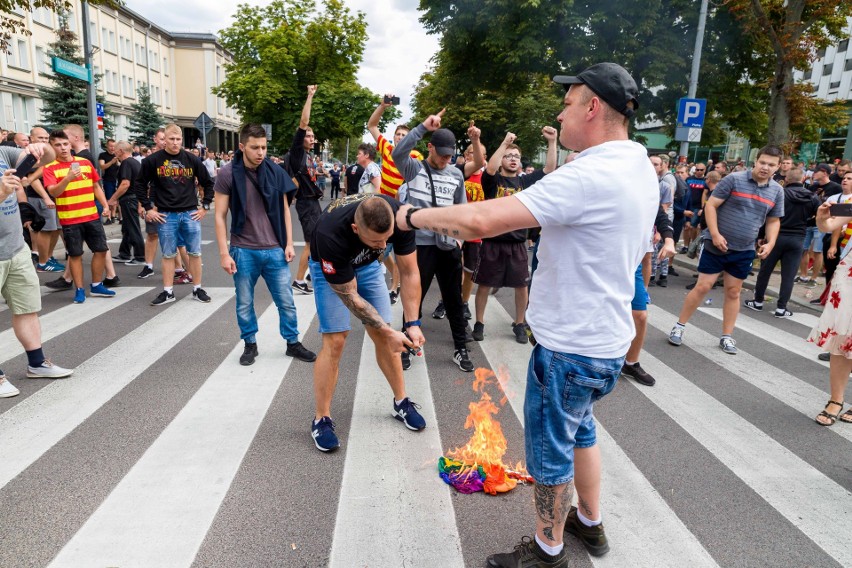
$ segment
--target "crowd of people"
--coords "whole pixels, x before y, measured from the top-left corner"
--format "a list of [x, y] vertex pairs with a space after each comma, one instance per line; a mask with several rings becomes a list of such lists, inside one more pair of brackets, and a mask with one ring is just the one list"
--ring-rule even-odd
[[[823, 426], [852, 421], [852, 409], [842, 413], [852, 358], [852, 273], [846, 254], [852, 249], [852, 215], [831, 207], [852, 201], [852, 163], [797, 165], [776, 146], [761, 147], [753, 163], [671, 163], [667, 154], [652, 154], [628, 137], [627, 127], [639, 104], [638, 88], [628, 73], [616, 64], [602, 62], [574, 76], [553, 77], [565, 90], [559, 130], [546, 125], [541, 131], [547, 154], [543, 168], [525, 167], [515, 134], [508, 131], [490, 155], [473, 120], [465, 133], [470, 143], [459, 156], [457, 134], [442, 126], [442, 110], [415, 126], [398, 125], [390, 142], [377, 127], [393, 96], [378, 106], [366, 125], [376, 144], [360, 144], [355, 165], [327, 164], [312, 154], [318, 140], [309, 123], [317, 85], [309, 86], [292, 144], [284, 156], [268, 157], [266, 132], [260, 124], [243, 125], [235, 152], [211, 153], [200, 144], [186, 149], [181, 128], [171, 123], [155, 133], [150, 148], [110, 139], [96, 161], [88, 150], [79, 124], [49, 131], [36, 127], [26, 139], [14, 136], [15, 147], [0, 145], [0, 290], [11, 310], [13, 327], [27, 354], [29, 377], [63, 378], [74, 372], [52, 363], [42, 352], [38, 316], [41, 304], [37, 272], [63, 272], [50, 288], [72, 290], [74, 303], [115, 296], [115, 262], [144, 265], [138, 278], [153, 276], [156, 251], [160, 249], [162, 288], [149, 304], [155, 307], [176, 301], [175, 284], [192, 283], [192, 300], [211, 302], [202, 285], [201, 222], [212, 206], [220, 267], [234, 279], [242, 365], [252, 365], [260, 354], [254, 298], [257, 281], [262, 277], [277, 309], [287, 355], [313, 365], [315, 411], [309, 433], [318, 450], [330, 453], [341, 446], [330, 410], [353, 314], [373, 341], [378, 365], [390, 386], [392, 416], [413, 432], [428, 426], [406, 391], [405, 375], [426, 341], [422, 328], [423, 301], [435, 277], [442, 297], [431, 317], [448, 320], [453, 349], [451, 360], [465, 373], [476, 368], [467, 345], [485, 339], [486, 305], [495, 288], [513, 288], [515, 309], [511, 329], [490, 330], [533, 345], [525, 397], [526, 464], [535, 482], [536, 532], [510, 552], [488, 557], [488, 566], [568, 566], [562, 534], [575, 536], [596, 557], [609, 551], [600, 509], [600, 452], [596, 444], [594, 403], [610, 392], [621, 375], [649, 387], [657, 382], [638, 362], [647, 330], [648, 287], [667, 287], [675, 253], [699, 257], [697, 278], [667, 339], [673, 346], [682, 346], [689, 320], [713, 286], [725, 287], [720, 350], [736, 355], [734, 333], [743, 282], [761, 258], [754, 298], [743, 303], [749, 310], [763, 310], [767, 283], [777, 261], [782, 263], [782, 284], [774, 317], [790, 318], [789, 300], [794, 281], [815, 282], [825, 266], [825, 310], [809, 339], [825, 349], [830, 363], [831, 400], [815, 420]], [[313, 295], [323, 345], [315, 354], [300, 343], [294, 293]], [[115, 255], [110, 254], [103, 225], [121, 218], [122, 240]], [[306, 244], [297, 259], [291, 208], [300, 224]], [[83, 243], [91, 250], [90, 283], [84, 286]], [[0, 398], [19, 394], [0, 371]], [[60, 236], [68, 253], [65, 265], [52, 255]], [[563, 164], [557, 164], [557, 143], [572, 151]], [[392, 304], [402, 303], [402, 322], [392, 322]], [[600, 234], [610, 235], [606, 255], [599, 254]], [[320, 202], [329, 190], [331, 202], [324, 210]], [[415, 147], [426, 138], [425, 156]], [[576, 487], [578, 507], [571, 506]]]

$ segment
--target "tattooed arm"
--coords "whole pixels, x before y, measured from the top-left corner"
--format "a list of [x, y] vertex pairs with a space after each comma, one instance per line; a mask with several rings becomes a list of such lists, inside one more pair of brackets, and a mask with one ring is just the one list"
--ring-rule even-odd
[[392, 352], [399, 353], [406, 351], [406, 346], [415, 347], [414, 343], [400, 331], [395, 330], [386, 323], [374, 307], [357, 293], [357, 281], [354, 279], [346, 283], [340, 284], [329, 284], [347, 308], [360, 320], [367, 326], [379, 331], [385, 339]]

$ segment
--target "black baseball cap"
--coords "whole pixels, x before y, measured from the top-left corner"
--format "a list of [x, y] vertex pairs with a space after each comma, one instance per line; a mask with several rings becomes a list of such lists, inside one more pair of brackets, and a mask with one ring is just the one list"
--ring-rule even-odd
[[[632, 118], [639, 107], [638, 98], [638, 87], [632, 77], [622, 66], [609, 62], [592, 65], [575, 76], [558, 75], [553, 77], [553, 81], [563, 85], [567, 91], [572, 84], [584, 84], [611, 107], [628, 118]], [[633, 104], [632, 109], [627, 106], [632, 100]]]
[[439, 128], [432, 133], [430, 142], [436, 150], [439, 155], [445, 156], [455, 154], [456, 144], [456, 139], [453, 133], [449, 129], [443, 128]]
[[831, 175], [833, 172], [833, 170], [829, 164], [825, 163], [822, 163], [817, 165], [814, 169], [814, 173], [821, 171], [825, 172], [826, 174]]

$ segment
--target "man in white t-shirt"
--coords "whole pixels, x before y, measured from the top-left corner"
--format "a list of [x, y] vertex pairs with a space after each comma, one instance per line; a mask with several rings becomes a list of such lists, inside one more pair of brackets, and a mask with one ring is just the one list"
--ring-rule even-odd
[[[397, 222], [403, 230], [422, 227], [460, 239], [487, 237], [518, 229], [540, 226], [539, 263], [526, 317], [537, 342], [530, 361], [524, 410], [527, 467], [535, 482], [536, 538], [524, 541], [512, 552], [488, 557], [488, 567], [568, 567], [567, 553], [563, 548], [563, 530], [578, 537], [592, 555], [602, 555], [609, 550], [600, 519], [600, 453], [596, 445], [593, 403], [613, 389], [635, 331], [630, 306], [634, 293], [634, 275], [644, 253], [659, 201], [658, 180], [644, 147], [628, 140], [628, 123], [638, 105], [638, 89], [630, 74], [615, 63], [600, 63], [573, 77], [558, 76], [553, 79], [566, 87], [559, 140], [564, 147], [580, 152], [575, 159], [523, 191], [507, 198], [442, 208], [420, 209], [405, 205], [397, 212]], [[599, 254], [601, 234], [608, 234], [607, 255]], [[575, 478], [581, 510], [571, 507]]]
[[357, 163], [364, 169], [358, 184], [358, 193], [379, 193], [381, 181], [381, 168], [375, 163], [376, 149], [372, 144], [366, 143], [362, 143], [358, 148], [356, 159]]

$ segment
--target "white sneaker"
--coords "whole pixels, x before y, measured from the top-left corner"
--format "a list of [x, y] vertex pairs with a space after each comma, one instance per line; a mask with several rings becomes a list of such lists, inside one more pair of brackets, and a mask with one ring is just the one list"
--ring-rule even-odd
[[39, 367], [34, 367], [28, 366], [27, 378], [64, 378], [73, 374], [73, 370], [60, 367], [46, 359]]
[[0, 398], [6, 398], [13, 397], [18, 395], [20, 391], [9, 382], [3, 374], [0, 374]]

